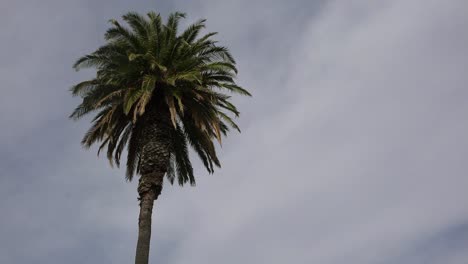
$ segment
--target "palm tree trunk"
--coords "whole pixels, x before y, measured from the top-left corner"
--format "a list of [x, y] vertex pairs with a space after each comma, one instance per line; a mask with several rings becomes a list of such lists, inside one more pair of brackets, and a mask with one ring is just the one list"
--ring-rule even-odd
[[136, 251], [135, 264], [148, 264], [150, 247], [151, 233], [151, 225], [153, 204], [162, 191], [163, 181], [170, 158], [171, 148], [171, 124], [169, 112], [166, 107], [152, 105], [145, 113], [141, 119], [142, 131], [139, 135], [139, 143], [141, 151], [141, 155], [138, 167], [141, 176], [139, 181], [138, 190], [140, 203], [139, 226], [138, 240]]
[[153, 204], [160, 194], [162, 189], [162, 183], [164, 174], [154, 175], [147, 175], [141, 176], [139, 184], [138, 191], [140, 194], [140, 202], [139, 225], [139, 229], [137, 246], [136, 251], [135, 264], [148, 264], [150, 248], [151, 233], [152, 215]]

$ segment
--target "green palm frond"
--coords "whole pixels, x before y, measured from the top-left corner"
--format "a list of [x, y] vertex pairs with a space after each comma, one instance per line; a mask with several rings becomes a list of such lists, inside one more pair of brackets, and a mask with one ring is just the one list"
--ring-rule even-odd
[[81, 97], [82, 101], [71, 114], [71, 118], [78, 119], [91, 113], [95, 114], [92, 124], [81, 142], [86, 148], [100, 142], [99, 152], [106, 149], [108, 160], [119, 167], [123, 151], [127, 148], [127, 179], [132, 180], [134, 173], [138, 174], [142, 147], [142, 129], [148, 125], [144, 116], [157, 113], [156, 108], [162, 105], [170, 116], [171, 128], [171, 156], [166, 175], [171, 183], [177, 180], [180, 185], [186, 183], [195, 184], [193, 169], [189, 156], [189, 145], [197, 154], [210, 174], [214, 173], [214, 166], [221, 167], [213, 142], [215, 139], [221, 143], [221, 137], [229, 132], [229, 128], [240, 129], [231, 116], [238, 117], [239, 112], [225, 92], [251, 96], [249, 92], [237, 84], [235, 80], [238, 71], [233, 57], [226, 47], [218, 46], [216, 41], [212, 39], [217, 33], [200, 34], [205, 27], [206, 19], [199, 20], [179, 33], [179, 24], [186, 14], [177, 12], [169, 15], [165, 23], [159, 13], [148, 12], [145, 17], [135, 12], [129, 12], [122, 17], [128, 27], [115, 20], [109, 20], [111, 25], [104, 35], [106, 43], [95, 51], [78, 59], [73, 66], [76, 70], [91, 68], [96, 70], [96, 77], [74, 85], [70, 90], [72, 95]]

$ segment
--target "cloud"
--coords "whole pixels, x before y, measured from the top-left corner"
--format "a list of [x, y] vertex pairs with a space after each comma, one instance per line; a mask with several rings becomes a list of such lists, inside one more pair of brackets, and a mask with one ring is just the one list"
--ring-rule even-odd
[[[170, 263], [312, 263], [335, 264], [346, 262], [366, 263], [439, 263], [462, 264], [466, 258], [468, 209], [460, 202], [466, 200], [468, 139], [466, 74], [468, 51], [466, 3], [462, 1], [438, 1], [398, 0], [389, 2], [361, 1], [242, 1], [177, 1], [157, 6], [149, 1], [126, 2], [54, 1], [38, 4], [19, 2], [1, 3], [1, 28], [9, 40], [8, 48], [1, 49], [0, 75], [5, 84], [0, 102], [0, 121], [8, 126], [0, 132], [0, 207], [4, 216], [0, 230], [0, 263], [52, 263], [127, 263], [133, 260], [136, 237], [137, 206], [135, 183], [124, 184], [123, 171], [108, 168], [105, 158], [96, 159], [95, 154], [79, 149], [79, 139], [88, 126], [87, 122], [73, 123], [65, 118], [77, 102], [65, 89], [88, 73], [75, 73], [69, 68], [75, 58], [101, 44], [106, 20], [129, 10], [145, 11], [154, 8], [186, 11], [192, 21], [202, 17], [208, 18], [208, 31], [219, 31], [222, 43], [229, 46], [238, 60], [240, 71], [239, 81], [253, 92], [254, 98], [235, 99], [243, 113], [239, 121], [244, 131], [228, 138], [220, 151], [223, 167], [213, 175], [206, 175], [197, 161], [197, 188], [166, 185], [154, 211], [151, 261]], [[30, 25], [41, 25], [41, 31]]]
[[[294, 95], [293, 104], [283, 105], [269, 104], [271, 108], [280, 108], [281, 113], [256, 117], [257, 122], [242, 135], [244, 141], [225, 158], [230, 161], [237, 161], [229, 184], [217, 190], [217, 199], [199, 202], [200, 223], [204, 223], [187, 241], [174, 263], [182, 263], [196, 259], [206, 262], [234, 263], [241, 261], [280, 263], [341, 263], [345, 260], [362, 263], [391, 262], [404, 250], [408, 259], [414, 256], [407, 252], [420, 239], [467, 220], [468, 211], [459, 205], [467, 182], [462, 175], [466, 168], [462, 160], [466, 155], [465, 91], [466, 37], [463, 33], [463, 3], [449, 5], [434, 1], [423, 4], [417, 1], [398, 1], [385, 5], [362, 1], [358, 4], [336, 1], [328, 4], [318, 16], [311, 18], [290, 57], [291, 63], [275, 60], [272, 65], [293, 65], [287, 71], [288, 81], [282, 85], [284, 89], [270, 97]], [[468, 236], [458, 241], [466, 245]], [[214, 223], [222, 228], [213, 228]], [[248, 153], [243, 146], [249, 146]], [[269, 97], [266, 91], [262, 96]]]

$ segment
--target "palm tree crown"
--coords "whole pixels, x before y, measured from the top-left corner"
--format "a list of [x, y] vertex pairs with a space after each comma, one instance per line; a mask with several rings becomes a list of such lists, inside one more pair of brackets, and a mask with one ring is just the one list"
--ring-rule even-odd
[[126, 179], [131, 180], [135, 173], [140, 174], [143, 144], [142, 139], [149, 136], [141, 134], [148, 122], [162, 122], [167, 115], [168, 131], [166, 138], [170, 147], [170, 156], [165, 173], [172, 184], [176, 177], [181, 185], [187, 182], [193, 185], [195, 181], [192, 166], [188, 156], [188, 146], [192, 146], [208, 171], [212, 174], [214, 166], [220, 166], [212, 139], [218, 140], [221, 144], [221, 135], [227, 133], [230, 127], [241, 131], [229, 115], [239, 116], [239, 112], [223, 91], [227, 91], [251, 96], [248, 92], [236, 84], [234, 79], [237, 73], [234, 60], [226, 47], [218, 46], [212, 38], [216, 33], [210, 33], [199, 37], [199, 33], [204, 27], [205, 20], [201, 20], [191, 25], [182, 32], [178, 33], [179, 20], [186, 15], [182, 13], [172, 13], [164, 24], [160, 15], [152, 12], [145, 17], [131, 11], [122, 17], [129, 27], [123, 26], [115, 20], [110, 20], [111, 26], [105, 34], [106, 43], [91, 54], [81, 57], [74, 65], [75, 69], [96, 68], [96, 76], [92, 79], [81, 82], [71, 88], [72, 94], [82, 96], [82, 101], [72, 114], [70, 118], [78, 119], [89, 113], [96, 113], [91, 126], [82, 140], [83, 146], [88, 147], [100, 141], [99, 152], [104, 149], [111, 164], [119, 166], [123, 150], [128, 147]]

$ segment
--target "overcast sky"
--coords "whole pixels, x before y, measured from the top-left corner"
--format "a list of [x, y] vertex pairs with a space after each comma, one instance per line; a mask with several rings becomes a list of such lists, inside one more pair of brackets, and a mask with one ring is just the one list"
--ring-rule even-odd
[[92, 71], [76, 72], [70, 67], [78, 57], [94, 50], [102, 43], [107, 21], [132, 10], [143, 12], [154, 10], [165, 15], [173, 11], [188, 12], [185, 24], [207, 17], [208, 30], [220, 32], [218, 39], [231, 49], [239, 64], [239, 83], [251, 91], [254, 97], [235, 99], [241, 111], [241, 134], [232, 133], [220, 151], [223, 168], [208, 176], [195, 156], [197, 187], [179, 187], [166, 184], [153, 213], [152, 263], [183, 264], [309, 263], [332, 264], [352, 263], [367, 264], [467, 264], [468, 257], [468, 0], [323, 1], [303, 0], [280, 1], [256, 0], [128, 1], [118, 0], [1, 0], [0, 7], [0, 263], [17, 264], [37, 263], [58, 264], [110, 263], [133, 263], [137, 234], [138, 203], [135, 182], [125, 183], [123, 170], [111, 169], [104, 157], [97, 159], [95, 150], [87, 151], [78, 145], [90, 119], [73, 122], [66, 118], [80, 101], [68, 93], [69, 86], [92, 75]]

